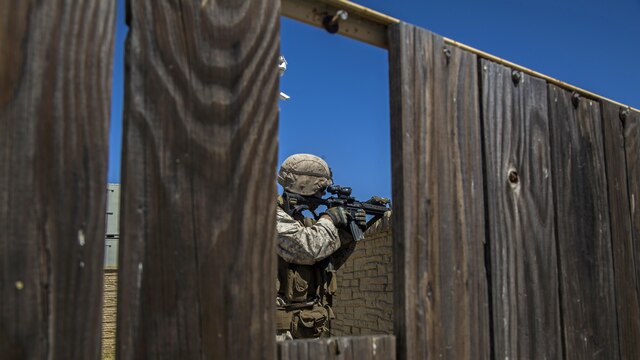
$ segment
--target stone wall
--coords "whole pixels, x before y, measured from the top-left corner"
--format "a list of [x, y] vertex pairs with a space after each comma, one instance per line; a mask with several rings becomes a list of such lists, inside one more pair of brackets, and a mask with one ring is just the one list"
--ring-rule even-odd
[[334, 297], [333, 308], [336, 318], [331, 324], [333, 336], [381, 334], [393, 334], [393, 290], [392, 285], [393, 275], [391, 231], [389, 216], [375, 223], [365, 234], [365, 239], [358, 243], [354, 252], [349, 259], [338, 272], [338, 288], [336, 297]]

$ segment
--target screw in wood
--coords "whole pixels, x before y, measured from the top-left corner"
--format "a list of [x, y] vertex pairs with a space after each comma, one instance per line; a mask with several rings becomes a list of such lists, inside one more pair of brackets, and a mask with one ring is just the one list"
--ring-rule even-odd
[[447, 64], [450, 62], [451, 54], [452, 54], [450, 49], [446, 47], [444, 48], [443, 49], [443, 53], [444, 53]]
[[571, 96], [571, 99], [573, 106], [577, 108], [580, 101], [580, 94], [574, 91]]
[[323, 25], [325, 29], [330, 33], [336, 33], [339, 29], [339, 21], [344, 21], [348, 19], [348, 15], [347, 11], [343, 10], [338, 10], [334, 16], [328, 15], [323, 18]]
[[516, 70], [512, 70], [512, 79], [515, 85], [519, 84], [522, 79], [522, 74], [521, 72]]

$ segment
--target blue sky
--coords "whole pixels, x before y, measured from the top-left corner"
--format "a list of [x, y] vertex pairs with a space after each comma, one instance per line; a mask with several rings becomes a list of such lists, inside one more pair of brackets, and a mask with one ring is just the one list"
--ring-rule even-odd
[[[469, 1], [409, 1], [371, 0], [358, 3], [563, 81], [633, 107], [640, 109], [640, 0], [565, 0], [521, 1], [517, 0]], [[281, 81], [281, 89], [291, 96], [291, 100], [280, 103], [279, 161], [296, 152], [313, 153], [323, 157], [332, 167], [336, 183], [353, 187], [355, 195], [362, 198], [378, 195], [389, 197], [391, 193], [390, 164], [388, 72], [386, 51], [284, 18], [281, 24], [281, 51], [289, 63], [288, 69]], [[119, 182], [123, 88], [123, 46], [126, 30], [123, 13], [123, 0], [118, 0], [118, 10], [112, 103], [111, 146], [108, 182]]]

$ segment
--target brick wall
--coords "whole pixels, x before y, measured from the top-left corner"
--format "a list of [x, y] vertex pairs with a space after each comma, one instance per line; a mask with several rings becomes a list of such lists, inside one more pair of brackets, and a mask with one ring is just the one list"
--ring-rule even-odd
[[115, 344], [116, 322], [117, 283], [117, 269], [105, 269], [104, 274], [104, 292], [103, 315], [102, 346], [102, 359], [115, 359]]
[[388, 216], [375, 223], [365, 234], [365, 239], [358, 243], [354, 252], [349, 259], [338, 272], [338, 288], [333, 307], [336, 318], [332, 323], [332, 334], [336, 336], [350, 335], [393, 334], [393, 315], [392, 311], [393, 303], [392, 273], [393, 269], [392, 258], [391, 228]]

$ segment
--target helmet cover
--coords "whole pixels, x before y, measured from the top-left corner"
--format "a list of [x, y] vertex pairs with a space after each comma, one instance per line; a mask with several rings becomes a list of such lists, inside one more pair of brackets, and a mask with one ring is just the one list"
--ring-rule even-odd
[[282, 164], [279, 171], [277, 179], [278, 183], [287, 191], [307, 196], [316, 194], [320, 191], [324, 191], [328, 186], [332, 185], [332, 173], [327, 163], [319, 157], [309, 154], [296, 154], [288, 157]]

